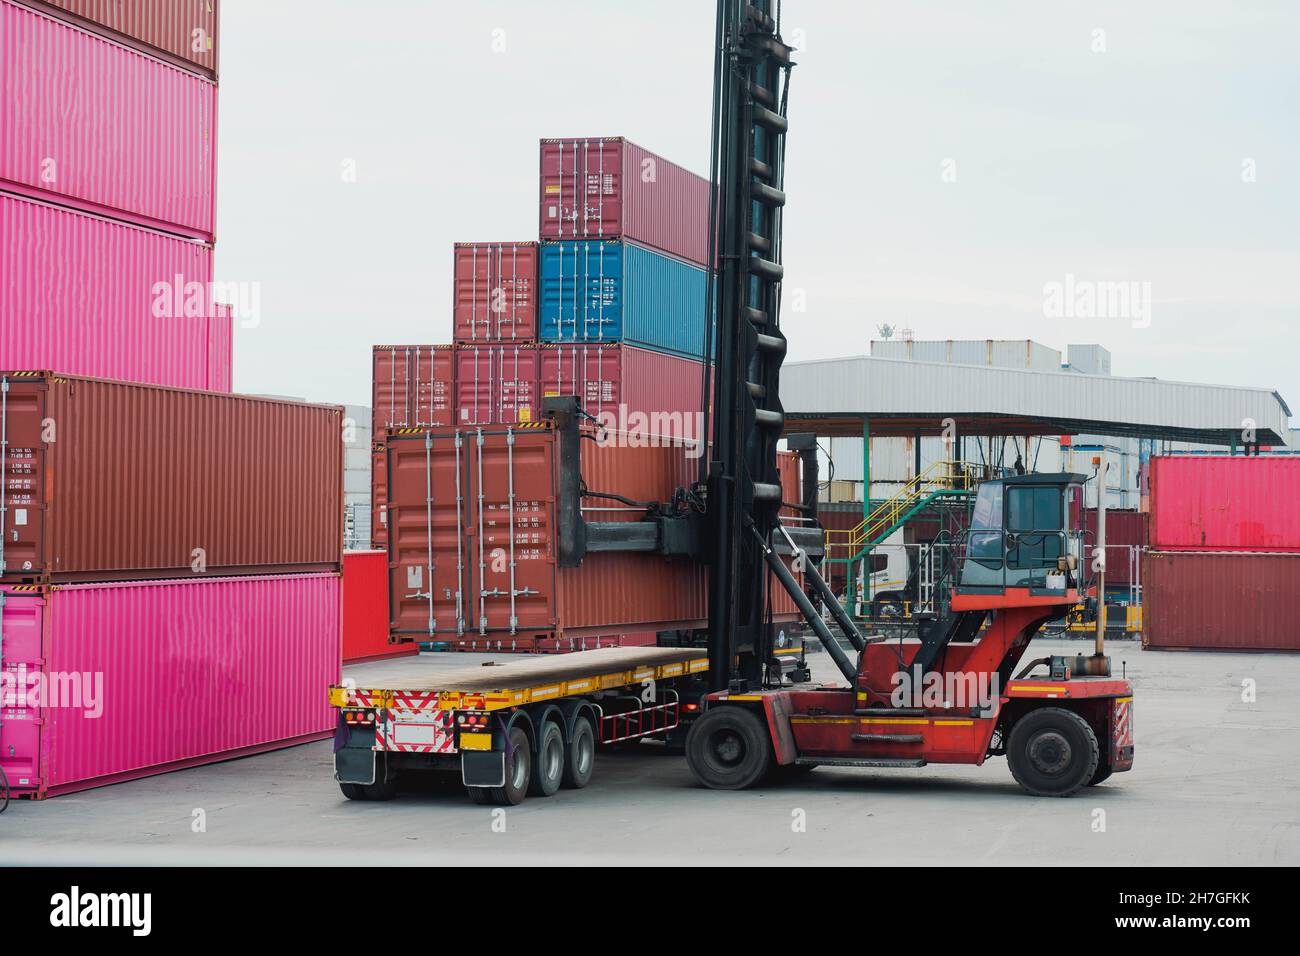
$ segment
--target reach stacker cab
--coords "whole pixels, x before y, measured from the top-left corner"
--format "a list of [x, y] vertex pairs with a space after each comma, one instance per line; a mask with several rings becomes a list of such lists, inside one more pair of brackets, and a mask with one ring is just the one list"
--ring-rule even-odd
[[985, 482], [980, 488], [958, 578], [951, 588], [949, 612], [913, 638], [865, 642], [851, 630], [844, 634], [857, 649], [857, 661], [846, 673], [848, 686], [810, 685], [719, 690], [707, 696], [687, 739], [687, 757], [698, 780], [715, 789], [750, 787], [781, 768], [808, 768], [822, 765], [915, 769], [931, 763], [982, 764], [989, 756], [1006, 756], [1013, 776], [1030, 794], [1065, 797], [1133, 766], [1132, 684], [1110, 676], [1109, 660], [1102, 655], [1040, 658], [1020, 667], [1030, 642], [1045, 622], [1063, 616], [1086, 595], [1079, 578], [1085, 565], [1080, 530], [1071, 526], [1086, 475], [1039, 474]]

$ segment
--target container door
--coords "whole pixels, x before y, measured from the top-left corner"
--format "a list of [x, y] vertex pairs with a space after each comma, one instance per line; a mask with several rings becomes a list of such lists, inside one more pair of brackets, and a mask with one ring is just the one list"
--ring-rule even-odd
[[43, 620], [46, 603], [42, 592], [32, 589], [24, 591], [0, 587], [0, 693], [0, 764], [14, 793], [39, 790], [43, 772], [41, 753], [43, 718], [38, 696], [32, 694], [32, 680], [43, 674], [44, 663], [42, 650]]
[[414, 375], [411, 365], [416, 358], [415, 349], [406, 347], [376, 347], [373, 352], [373, 390], [372, 403], [374, 440], [382, 441], [385, 429], [391, 426], [410, 426], [413, 395], [412, 390]]
[[413, 424], [420, 427], [435, 426], [445, 426], [454, 424], [454, 351], [448, 346], [417, 347], [414, 362], [416, 378], [411, 392], [415, 397], [414, 420]]
[[5, 507], [0, 538], [0, 563], [5, 581], [33, 580], [45, 570], [45, 536], [47, 439], [57, 439], [56, 423], [46, 419], [44, 413], [47, 385], [40, 379], [5, 378], [0, 387], [0, 443], [0, 491]]
[[481, 636], [505, 640], [524, 631], [553, 629], [554, 582], [552, 440], [549, 430], [459, 429], [417, 438], [394, 440], [390, 446], [388, 517], [392, 627], [395, 634], [410, 639], [433, 640]]
[[543, 141], [541, 152], [541, 188], [540, 233], [543, 238], [595, 238], [622, 235], [623, 179], [623, 142], [617, 138]]

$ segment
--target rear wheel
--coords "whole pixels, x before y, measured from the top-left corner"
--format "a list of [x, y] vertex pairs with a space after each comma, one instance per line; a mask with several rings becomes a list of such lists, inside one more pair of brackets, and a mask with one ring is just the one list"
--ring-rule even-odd
[[594, 772], [595, 754], [595, 735], [590, 719], [580, 716], [575, 722], [571, 739], [565, 750], [565, 760], [562, 784], [565, 788], [576, 789], [585, 787], [590, 781]]
[[1071, 795], [1090, 783], [1097, 771], [1099, 759], [1098, 743], [1090, 725], [1078, 714], [1062, 708], [1046, 707], [1030, 711], [1014, 725], [1008, 740], [1007, 759], [1013, 776], [1024, 789], [1033, 795], [1062, 797]]
[[686, 756], [691, 770], [702, 783], [713, 789], [742, 789], [753, 785], [766, 776], [772, 764], [773, 755], [767, 727], [754, 713], [733, 705], [712, 708], [696, 721], [689, 732], [686, 743]]
[[543, 724], [538, 736], [536, 758], [528, 793], [533, 796], [548, 797], [557, 792], [561, 784], [565, 767], [565, 751], [562, 732], [558, 724], [551, 720]]
[[[396, 779], [387, 780], [377, 779], [375, 783], [367, 785], [340, 782], [339, 786], [342, 793], [347, 799], [365, 801], [385, 801], [394, 799], [397, 794]], [[382, 768], [378, 768], [377, 773], [382, 773]]]
[[467, 787], [472, 802], [482, 805], [517, 805], [523, 802], [530, 788], [533, 765], [532, 752], [527, 734], [521, 727], [515, 726], [509, 731], [504, 762], [505, 785], [501, 787]]

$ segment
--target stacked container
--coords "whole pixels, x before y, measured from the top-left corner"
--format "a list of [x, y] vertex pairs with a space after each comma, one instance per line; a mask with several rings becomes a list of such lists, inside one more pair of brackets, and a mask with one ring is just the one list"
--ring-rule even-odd
[[47, 796], [327, 736], [333, 723], [322, 692], [339, 672], [343, 492], [342, 409], [231, 395], [231, 317], [211, 295], [215, 210], [217, 6], [215, 0], [0, 2], [0, 292], [0, 763], [12, 795]]
[[1194, 648], [1228, 650], [1300, 650], [1300, 473], [1300, 459], [1280, 457], [1204, 456], [1157, 456], [1150, 459], [1150, 548], [1143, 554], [1144, 646], [1155, 648]]

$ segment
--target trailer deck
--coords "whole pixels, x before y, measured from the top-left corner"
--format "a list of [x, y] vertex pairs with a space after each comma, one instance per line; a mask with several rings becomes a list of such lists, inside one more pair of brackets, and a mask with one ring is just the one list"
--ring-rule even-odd
[[446, 655], [433, 654], [361, 664], [345, 669], [344, 683], [330, 688], [330, 703], [341, 707], [357, 701], [376, 706], [408, 705], [418, 698], [424, 709], [459, 709], [463, 707], [492, 710], [518, 706], [703, 672], [708, 669], [706, 649], [682, 648], [619, 647], [474, 664], [448, 663]]

